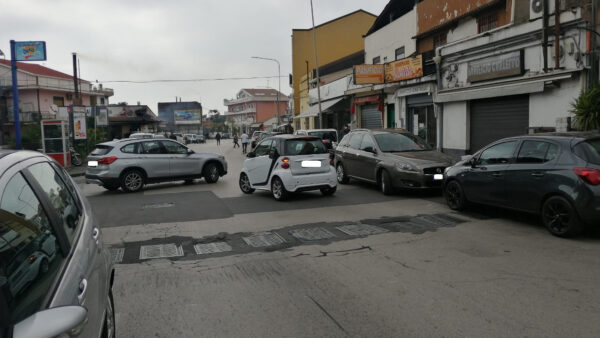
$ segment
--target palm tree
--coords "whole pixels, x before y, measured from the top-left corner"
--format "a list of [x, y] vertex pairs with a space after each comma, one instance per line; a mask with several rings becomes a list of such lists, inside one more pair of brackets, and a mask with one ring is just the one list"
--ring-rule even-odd
[[577, 129], [585, 131], [590, 130], [596, 130], [600, 129], [600, 84], [596, 83], [590, 87], [587, 91], [581, 93], [579, 97], [571, 104], [572, 108], [570, 112], [574, 114], [574, 125]]

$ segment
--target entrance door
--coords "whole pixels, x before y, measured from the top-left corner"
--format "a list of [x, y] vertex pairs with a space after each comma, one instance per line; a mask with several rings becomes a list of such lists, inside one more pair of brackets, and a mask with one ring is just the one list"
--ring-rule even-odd
[[378, 109], [378, 104], [371, 104], [362, 106], [361, 115], [361, 127], [368, 129], [378, 129], [382, 128], [383, 124], [382, 117], [382, 113]]
[[411, 108], [412, 113], [411, 120], [412, 124], [408, 127], [412, 129], [413, 134], [417, 135], [426, 141], [431, 147], [435, 148], [437, 144], [437, 120], [434, 113], [433, 105], [429, 105], [425, 106], [420, 106]]
[[395, 105], [393, 104], [388, 104], [387, 107], [387, 128], [394, 128], [396, 127], [395, 120]]

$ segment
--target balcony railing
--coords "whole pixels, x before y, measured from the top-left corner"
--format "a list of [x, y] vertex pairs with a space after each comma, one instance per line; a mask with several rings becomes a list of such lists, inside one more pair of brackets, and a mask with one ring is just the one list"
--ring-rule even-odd
[[[22, 122], [37, 122], [41, 121], [41, 113], [39, 112], [21, 112], [19, 118], [21, 123]], [[6, 115], [8, 122], [14, 123], [14, 114], [10, 111]]]

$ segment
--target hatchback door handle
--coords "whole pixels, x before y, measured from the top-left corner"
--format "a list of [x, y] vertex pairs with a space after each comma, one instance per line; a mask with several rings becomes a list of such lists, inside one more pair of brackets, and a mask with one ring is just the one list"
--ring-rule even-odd
[[539, 172], [535, 172], [530, 174], [532, 175], [530, 176], [537, 177], [542, 177], [546, 174]]
[[502, 175], [502, 173], [492, 173], [491, 175], [494, 177], [501, 177]]
[[83, 278], [80, 282], [79, 287], [79, 291], [80, 291], [77, 297], [80, 305], [83, 305], [86, 296], [88, 285], [87, 279]]

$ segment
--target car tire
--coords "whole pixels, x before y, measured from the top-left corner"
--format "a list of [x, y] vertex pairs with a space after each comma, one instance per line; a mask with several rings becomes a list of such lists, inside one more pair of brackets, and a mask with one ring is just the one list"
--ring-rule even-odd
[[111, 191], [115, 191], [119, 189], [119, 185], [103, 185], [102, 187], [107, 190]]
[[394, 190], [392, 185], [391, 180], [389, 173], [385, 170], [382, 170], [380, 174], [380, 180], [379, 178], [380, 184], [380, 188], [381, 192], [385, 195], [390, 195], [392, 194]]
[[246, 194], [251, 194], [256, 190], [252, 188], [247, 175], [248, 174], [242, 173], [240, 175], [239, 181], [239, 185], [242, 192]]
[[444, 192], [444, 196], [446, 200], [447, 204], [450, 209], [458, 211], [463, 210], [468, 206], [468, 202], [465, 196], [464, 191], [462, 187], [458, 181], [452, 180], [445, 185]]
[[336, 169], [336, 173], [337, 179], [340, 184], [345, 184], [349, 183], [349, 177], [346, 175], [345, 170], [345, 169], [342, 163], [341, 162], [337, 164]]
[[579, 234], [585, 229], [574, 207], [568, 200], [561, 196], [552, 196], [545, 201], [542, 206], [542, 220], [545, 226], [551, 234], [560, 237], [571, 237]]
[[115, 320], [114, 301], [112, 290], [109, 290], [107, 301], [107, 306], [105, 311], [104, 326], [103, 324], [102, 337], [105, 338], [112, 338], [116, 337], [116, 324]]
[[338, 187], [324, 187], [326, 188], [321, 188], [320, 190], [322, 194], [322, 195], [327, 196], [331, 196], [336, 192], [337, 188]]
[[216, 183], [219, 179], [219, 167], [214, 163], [209, 163], [204, 166], [203, 171], [203, 176], [204, 178], [207, 183]]
[[134, 169], [135, 170], [129, 170], [121, 175], [121, 188], [126, 192], [137, 192], [143, 189], [144, 183], [145, 178], [142, 172]]
[[287, 199], [289, 194], [280, 178], [276, 177], [275, 176], [272, 180], [271, 185], [271, 191], [274, 198], [278, 201], [283, 201]]

